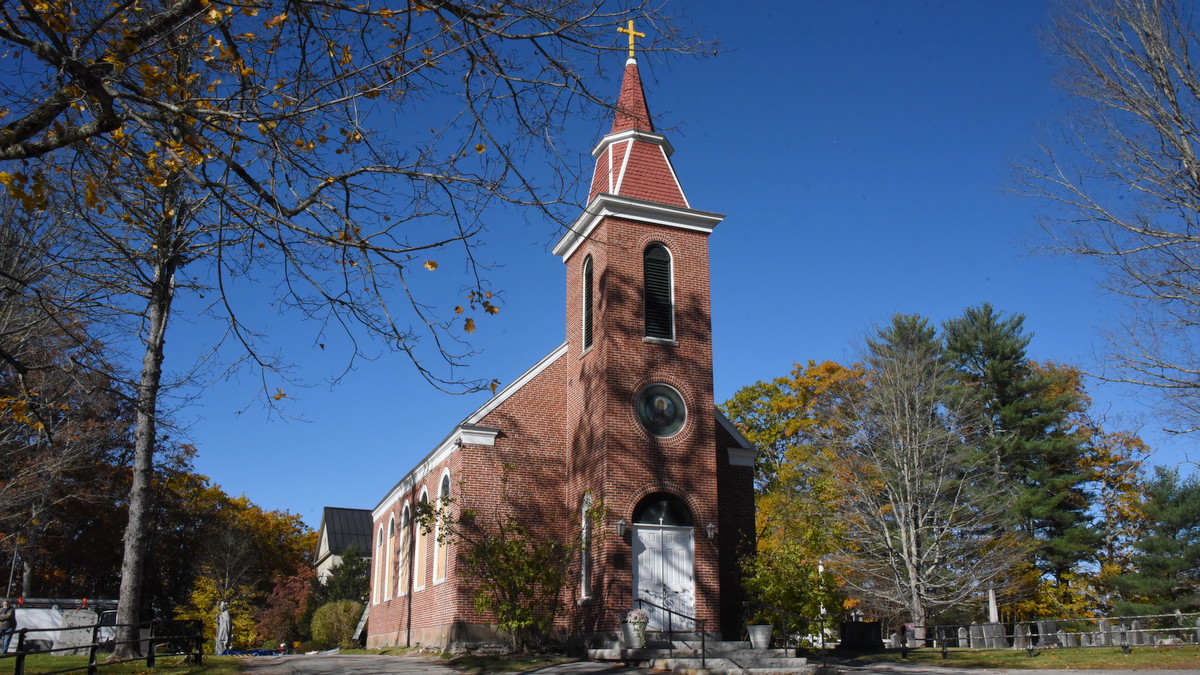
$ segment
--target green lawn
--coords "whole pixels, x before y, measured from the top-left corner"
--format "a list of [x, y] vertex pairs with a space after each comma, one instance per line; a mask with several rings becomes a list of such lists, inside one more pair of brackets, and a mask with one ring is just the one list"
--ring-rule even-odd
[[[202, 666], [186, 665], [182, 656], [157, 657], [154, 669], [148, 668], [144, 659], [122, 664], [102, 665], [98, 670], [98, 675], [201, 675], [236, 675], [240, 668], [241, 659], [229, 656], [217, 657], [205, 655]], [[73, 668], [81, 668], [74, 673], [85, 673], [88, 661], [87, 656], [73, 656], [37, 654], [26, 657], [25, 670], [26, 675], [35, 675]], [[0, 675], [10, 674], [14, 672], [16, 658], [0, 658]]]
[[[892, 651], [859, 655], [856, 660], [864, 662], [890, 662], [963, 667], [1023, 669], [1059, 669], [1082, 670], [1092, 669], [1185, 670], [1200, 670], [1200, 646], [1188, 645], [1177, 647], [1134, 647], [1131, 654], [1122, 654], [1119, 648], [1044, 649], [1036, 651], [1031, 659], [1024, 650], [978, 651], [950, 649], [948, 659], [943, 659], [940, 650], [930, 649], [910, 650], [907, 659], [902, 658], [899, 651]], [[810, 662], [819, 663], [819, 657], [810, 657]]]

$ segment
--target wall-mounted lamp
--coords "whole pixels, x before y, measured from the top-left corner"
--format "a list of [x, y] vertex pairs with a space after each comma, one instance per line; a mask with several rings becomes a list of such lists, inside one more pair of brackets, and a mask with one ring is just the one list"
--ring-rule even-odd
[[710, 521], [705, 528], [707, 535], [708, 539], [713, 539], [715, 535], [716, 529], [716, 525]]
[[618, 537], [624, 537], [627, 527], [627, 522], [623, 519], [619, 519], [616, 524], [616, 532]]

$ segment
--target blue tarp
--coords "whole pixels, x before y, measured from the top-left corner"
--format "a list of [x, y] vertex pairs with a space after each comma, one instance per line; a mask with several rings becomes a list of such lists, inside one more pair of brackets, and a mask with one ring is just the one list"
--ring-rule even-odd
[[219, 655], [226, 656], [271, 656], [283, 654], [282, 652], [277, 650], [263, 649], [241, 650], [234, 650], [227, 650]]

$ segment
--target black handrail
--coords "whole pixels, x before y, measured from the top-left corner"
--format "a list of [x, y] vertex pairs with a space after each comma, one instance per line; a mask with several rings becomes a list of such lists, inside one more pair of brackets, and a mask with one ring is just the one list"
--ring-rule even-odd
[[701, 638], [701, 668], [706, 669], [706, 627], [707, 619], [702, 619], [673, 610], [642, 598], [635, 598], [634, 602], [640, 605], [644, 604], [664, 611], [668, 613], [668, 633], [673, 633], [673, 625], [672, 616], [679, 616], [680, 618], [692, 620], [694, 625], [698, 624]]

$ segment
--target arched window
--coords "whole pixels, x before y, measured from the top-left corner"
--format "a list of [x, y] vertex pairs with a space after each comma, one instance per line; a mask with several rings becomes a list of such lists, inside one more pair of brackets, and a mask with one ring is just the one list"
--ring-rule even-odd
[[633, 522], [640, 524], [675, 526], [693, 526], [693, 519], [691, 511], [683, 500], [675, 495], [661, 492], [649, 495], [642, 499], [635, 508], [633, 514]]
[[585, 493], [582, 503], [581, 514], [580, 563], [580, 599], [587, 599], [591, 598], [592, 574], [592, 514], [593, 502], [591, 493]]
[[439, 488], [438, 502], [439, 516], [437, 526], [437, 539], [435, 543], [434, 582], [444, 581], [447, 575], [448, 561], [448, 536], [446, 520], [449, 516], [450, 500], [450, 473], [444, 473]]
[[384, 581], [383, 596], [385, 600], [390, 600], [393, 596], [391, 583], [393, 579], [392, 569], [393, 559], [393, 553], [395, 549], [395, 535], [396, 531], [395, 522], [395, 517], [393, 516], [389, 519], [388, 532], [388, 539], [385, 560], [386, 560], [383, 572]]
[[583, 350], [591, 349], [593, 342], [593, 313], [594, 295], [593, 260], [590, 254], [583, 262], [582, 315], [582, 334]]
[[656, 243], [648, 246], [644, 253], [644, 306], [645, 336], [651, 338], [674, 340], [672, 265], [670, 253], [662, 244]]
[[384, 528], [381, 524], [378, 531], [376, 552], [372, 559], [375, 566], [372, 598], [373, 604], [378, 604], [382, 596], [383, 576], [385, 572], [384, 553], [383, 548], [385, 539]]
[[[414, 549], [414, 559], [413, 572], [414, 580], [413, 585], [415, 591], [425, 588], [427, 547], [426, 543], [428, 538], [424, 527], [416, 527], [416, 539]], [[422, 490], [419, 500], [421, 513], [426, 513], [428, 505], [428, 493]]]
[[398, 556], [396, 590], [397, 596], [408, 593], [411, 540], [411, 512], [409, 506], [405, 504], [402, 512], [400, 536], [397, 543], [398, 549]]

